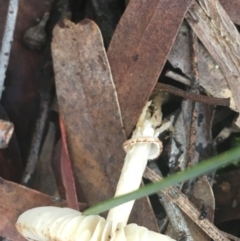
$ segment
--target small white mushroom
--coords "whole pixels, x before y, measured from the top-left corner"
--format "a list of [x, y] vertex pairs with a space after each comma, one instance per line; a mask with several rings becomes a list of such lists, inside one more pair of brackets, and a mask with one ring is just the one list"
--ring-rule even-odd
[[[16, 225], [17, 230], [29, 241], [52, 241], [56, 240], [61, 241], [134, 241], [172, 241], [174, 240], [165, 235], [151, 231], [144, 227], [141, 227], [135, 224], [126, 225], [134, 202], [135, 201], [131, 201], [116, 207], [110, 210], [108, 215], [107, 220], [97, 215], [84, 216], [79, 212], [68, 208], [46, 207], [41, 207], [32, 209], [25, 212], [18, 218]], [[162, 147], [161, 143], [157, 137], [164, 128], [159, 127], [162, 120], [161, 106], [162, 100], [162, 95], [156, 95], [152, 102], [148, 102], [143, 110], [131, 139], [124, 143], [124, 147], [127, 153], [124, 164], [118, 184], [115, 196], [122, 195], [133, 191], [139, 188], [144, 170], [148, 159], [156, 158], [161, 153]]]
[[111, 221], [107, 221], [103, 218], [97, 215], [84, 216], [79, 212], [69, 208], [45, 207], [40, 207], [31, 209], [22, 214], [19, 218], [16, 225], [17, 229], [27, 240], [31, 241], [35, 240], [42, 241], [51, 241], [55, 240], [62, 241], [118, 241], [148, 241], [152, 240], [161, 241], [171, 241], [172, 239], [165, 235], [150, 231], [147, 228], [141, 227], [135, 224], [130, 224], [126, 226], [121, 223], [117, 224], [115, 232], [112, 232], [112, 227], [113, 223]]

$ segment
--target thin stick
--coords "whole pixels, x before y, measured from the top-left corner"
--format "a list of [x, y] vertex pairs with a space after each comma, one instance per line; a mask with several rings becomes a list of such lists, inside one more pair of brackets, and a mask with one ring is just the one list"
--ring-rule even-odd
[[[169, 200], [170, 201], [174, 203], [186, 214], [210, 237], [215, 241], [230, 241], [220, 232], [222, 231], [218, 230], [216, 226], [206, 218], [205, 219], [201, 219], [199, 218], [201, 214], [199, 210], [195, 208], [193, 204], [189, 201], [185, 195], [176, 188], [174, 187], [170, 187], [172, 188], [166, 188], [161, 191], [160, 190], [160, 195], [166, 195], [166, 196]], [[143, 176], [153, 182], [158, 182], [164, 179], [162, 178], [149, 168], [147, 167], [145, 171]]]
[[169, 71], [166, 72], [165, 76], [177, 81], [184, 84], [188, 86], [190, 86], [190, 79], [187, 79], [189, 78], [183, 76], [179, 74], [169, 70]]
[[[166, 196], [159, 192], [158, 195], [160, 203], [162, 204], [165, 210], [171, 224], [178, 237], [186, 241], [193, 241], [193, 238], [191, 234], [188, 226], [183, 216], [181, 211], [178, 206], [176, 206], [173, 202], [169, 202], [169, 200]], [[155, 161], [150, 161], [148, 165], [149, 168], [161, 177], [162, 177], [161, 171], [159, 169]]]
[[237, 237], [231, 234], [227, 233], [223, 231], [221, 231], [222, 234], [231, 240], [236, 241], [240, 241], [240, 238]]
[[3, 89], [4, 91], [4, 83], [6, 70], [9, 62], [9, 58], [12, 44], [13, 40], [14, 31], [16, 23], [17, 14], [18, 12], [19, 0], [10, 0], [9, 5], [6, 23], [2, 41], [2, 44], [0, 54], [0, 98], [1, 100]]
[[[197, 37], [193, 31], [191, 31], [192, 43], [192, 66], [193, 78], [190, 93], [199, 94], [199, 80], [198, 61], [198, 41]], [[196, 123], [198, 114], [197, 111], [196, 106], [194, 101], [192, 104], [191, 122], [189, 142], [187, 154], [187, 165], [190, 166], [197, 163], [193, 163], [193, 161], [195, 153], [196, 131]]]
[[218, 98], [209, 96], [199, 95], [198, 94], [190, 93], [176, 87], [162, 83], [157, 83], [155, 87], [155, 90], [158, 90], [176, 95], [193, 101], [198, 102], [204, 103], [210, 105], [229, 106], [230, 101], [226, 98]]
[[22, 178], [22, 182], [21, 183], [26, 186], [35, 170], [38, 160], [39, 156], [39, 152], [42, 139], [48, 113], [50, 98], [50, 97], [49, 93], [41, 93], [41, 106], [40, 117], [38, 118], [34, 134], [32, 141], [30, 150], [30, 154], [29, 154], [26, 167]]

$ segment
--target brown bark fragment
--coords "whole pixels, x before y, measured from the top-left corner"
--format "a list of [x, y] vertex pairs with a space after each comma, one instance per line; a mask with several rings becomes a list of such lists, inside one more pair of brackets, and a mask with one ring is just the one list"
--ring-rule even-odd
[[[240, 36], [236, 28], [225, 11], [217, 0], [199, 0], [199, 4], [195, 1], [191, 6], [187, 14], [187, 20], [189, 24], [206, 48], [220, 67], [231, 90], [233, 98], [236, 104], [238, 112], [240, 111], [240, 98], [239, 94], [240, 90], [240, 75], [239, 66], [240, 60], [239, 56], [240, 42]], [[240, 127], [240, 121], [239, 117], [236, 123]]]

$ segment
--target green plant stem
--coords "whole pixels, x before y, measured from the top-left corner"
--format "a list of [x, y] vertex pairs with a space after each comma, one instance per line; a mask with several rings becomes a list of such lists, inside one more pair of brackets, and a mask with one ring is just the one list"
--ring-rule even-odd
[[204, 174], [222, 166], [230, 163], [236, 161], [237, 158], [240, 158], [240, 146], [210, 159], [188, 169], [170, 176], [163, 180], [164, 181], [149, 184], [141, 188], [136, 191], [114, 198], [109, 199], [98, 204], [90, 208], [83, 212], [83, 215], [95, 215], [106, 211], [112, 208], [135, 199], [141, 198], [145, 196], [153, 194], [167, 187], [175, 185], [180, 182], [183, 182], [196, 177]]

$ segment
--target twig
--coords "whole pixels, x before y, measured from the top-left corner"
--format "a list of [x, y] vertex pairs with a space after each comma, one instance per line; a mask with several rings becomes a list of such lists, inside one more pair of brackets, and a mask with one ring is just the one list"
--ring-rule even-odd
[[21, 184], [26, 185], [29, 181], [36, 167], [37, 161], [38, 163], [39, 153], [40, 147], [42, 139], [46, 121], [48, 113], [50, 98], [50, 94], [48, 93], [41, 93], [41, 107], [40, 116], [37, 122], [34, 134], [31, 145], [30, 152], [30, 153], [28, 157], [27, 163], [22, 179]]
[[[199, 94], [199, 80], [198, 61], [198, 41], [197, 37], [193, 31], [191, 31], [192, 43], [192, 68], [193, 76], [192, 83], [190, 91], [190, 93]], [[195, 102], [192, 103], [191, 120], [190, 133], [188, 149], [187, 154], [188, 158], [187, 163], [188, 166], [193, 166], [191, 165], [196, 164], [198, 163], [193, 163], [193, 161], [195, 153], [196, 131], [196, 123], [198, 114], [197, 111], [196, 107]]]
[[177, 81], [184, 84], [188, 86], [190, 86], [190, 79], [187, 79], [189, 78], [183, 76], [179, 74], [169, 70], [169, 71], [166, 72], [165, 76]]
[[[159, 196], [159, 200], [163, 206], [166, 212], [170, 222], [171, 223], [174, 230], [179, 238], [181, 238], [186, 241], [190, 241], [191, 240], [193, 241], [193, 238], [191, 234], [187, 224], [180, 210], [174, 203], [168, 201], [170, 200], [164, 195], [163, 196], [160, 192], [156, 194]], [[150, 168], [157, 174], [161, 177], [162, 177], [162, 175], [155, 161], [150, 161], [148, 165], [149, 169]]]
[[227, 233], [223, 231], [220, 232], [223, 234], [223, 235], [231, 240], [236, 241], [240, 241], [240, 238], [237, 237], [231, 234]]
[[201, 95], [196, 94], [192, 93], [189, 93], [185, 91], [170, 85], [165, 84], [161, 83], [157, 83], [155, 87], [156, 90], [164, 91], [181, 97], [197, 102], [201, 102], [207, 104], [212, 105], [229, 106], [229, 99], [223, 98], [219, 98]]
[[196, 35], [193, 31], [191, 31], [192, 47], [192, 68], [193, 74], [192, 89], [195, 90], [195, 93], [198, 93], [199, 79], [198, 61], [198, 39]]
[[3, 89], [4, 91], [4, 83], [6, 70], [8, 65], [11, 48], [13, 40], [14, 31], [16, 22], [17, 14], [18, 12], [19, 0], [10, 0], [9, 5], [6, 23], [2, 41], [2, 44], [0, 54], [0, 98], [1, 100]]
[[[172, 188], [165, 188], [164, 190], [160, 191], [160, 195], [166, 195], [166, 196], [169, 200], [169, 201], [174, 203], [186, 214], [207, 234], [215, 241], [229, 241], [229, 239], [224, 236], [221, 232], [222, 231], [218, 230], [216, 226], [206, 218], [205, 219], [201, 219], [199, 218], [201, 214], [199, 210], [194, 207], [192, 203], [188, 200], [186, 196], [176, 188], [174, 187], [170, 187]], [[143, 176], [153, 182], [158, 182], [164, 179], [162, 178], [149, 168], [147, 167], [145, 171]]]

